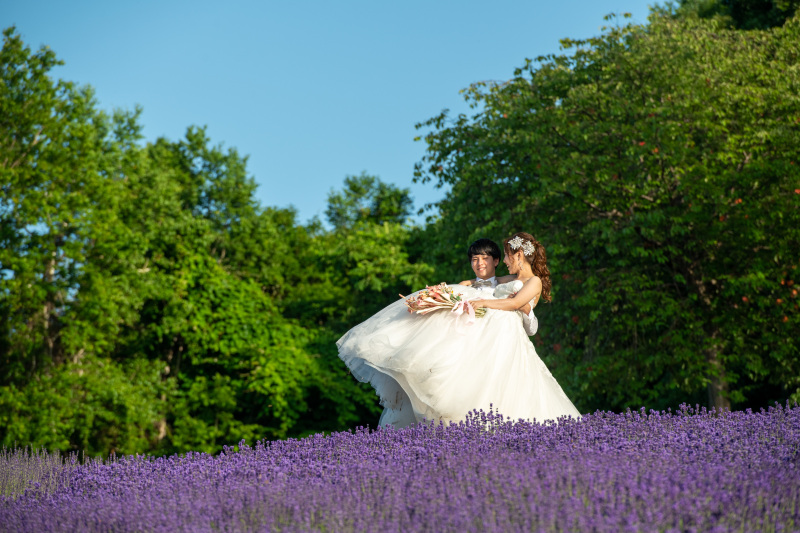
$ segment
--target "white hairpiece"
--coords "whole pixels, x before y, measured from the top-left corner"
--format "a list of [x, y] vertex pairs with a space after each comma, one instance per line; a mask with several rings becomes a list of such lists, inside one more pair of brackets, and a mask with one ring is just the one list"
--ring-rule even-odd
[[511, 239], [508, 243], [511, 248], [515, 250], [522, 248], [525, 256], [530, 256], [535, 252], [535, 248], [533, 244], [529, 241], [523, 239], [518, 235]]

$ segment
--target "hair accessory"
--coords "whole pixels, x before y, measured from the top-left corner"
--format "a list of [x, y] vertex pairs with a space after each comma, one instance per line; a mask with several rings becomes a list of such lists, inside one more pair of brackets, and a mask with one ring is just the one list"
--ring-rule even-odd
[[512, 239], [508, 241], [509, 246], [514, 250], [522, 248], [525, 256], [530, 256], [535, 252], [535, 248], [533, 244], [517, 235]]

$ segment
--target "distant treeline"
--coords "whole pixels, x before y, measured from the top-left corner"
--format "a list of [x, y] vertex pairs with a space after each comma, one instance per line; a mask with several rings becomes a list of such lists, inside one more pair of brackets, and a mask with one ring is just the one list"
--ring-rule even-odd
[[734, 16], [733, 3], [685, 3], [677, 9], [655, 9], [647, 26], [614, 23], [595, 39], [563, 42], [566, 53], [529, 60], [506, 83], [473, 85], [466, 93], [475, 115], [439, 115], [419, 125], [428, 151], [416, 170], [416, 179], [447, 186], [447, 197], [429, 208], [425, 225], [412, 224], [409, 192], [365, 174], [346, 177], [342, 188], [329, 194], [327, 222], [298, 223], [294, 210], [260, 206], [243, 156], [210, 141], [203, 128], [189, 127], [184, 140], [143, 143], [138, 111], [101, 112], [90, 89], [50, 77], [58, 61], [51, 49], [30, 50], [12, 27], [3, 32], [0, 96], [0, 443], [104, 453], [217, 451], [225, 444], [302, 435], [375, 423], [380, 408], [371, 389], [354, 381], [336, 355], [335, 341], [343, 332], [408, 291], [441, 281], [457, 282], [470, 274], [464, 249], [478, 236], [499, 240], [516, 230], [530, 231], [545, 245], [553, 275], [553, 303], [536, 308], [542, 326], [532, 342], [580, 410], [673, 407], [685, 402], [739, 408], [800, 399], [800, 270], [800, 20], [793, 5], [766, 7], [782, 15], [748, 26]]

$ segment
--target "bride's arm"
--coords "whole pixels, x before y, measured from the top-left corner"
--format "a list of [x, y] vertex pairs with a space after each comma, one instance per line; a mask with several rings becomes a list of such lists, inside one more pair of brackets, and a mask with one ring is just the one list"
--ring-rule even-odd
[[[507, 275], [499, 277], [497, 279], [498, 284], [508, 283], [517, 279], [517, 274]], [[527, 315], [531, 312], [532, 308], [528, 300], [523, 306], [517, 309], [519, 311], [526, 315]]]
[[538, 276], [534, 276], [526, 282], [514, 297], [504, 299], [474, 300], [469, 302], [475, 309], [483, 307], [491, 309], [506, 310], [510, 311], [522, 308], [532, 300], [538, 300], [542, 288], [541, 281]]
[[[515, 309], [527, 315], [531, 312], [532, 308], [529, 301], [526, 301], [522, 307]], [[517, 275], [508, 275], [501, 277], [497, 278], [498, 283], [504, 283], [512, 281], [516, 279]], [[473, 286], [474, 280], [470, 279], [459, 282], [458, 284], [464, 286]]]

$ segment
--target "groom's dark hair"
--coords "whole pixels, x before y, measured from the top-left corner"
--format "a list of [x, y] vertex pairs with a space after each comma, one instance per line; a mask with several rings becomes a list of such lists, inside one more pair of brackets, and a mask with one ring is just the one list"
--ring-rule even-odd
[[467, 253], [470, 261], [474, 255], [489, 255], [495, 259], [500, 259], [500, 249], [497, 243], [487, 238], [481, 238], [472, 243], [469, 248]]

